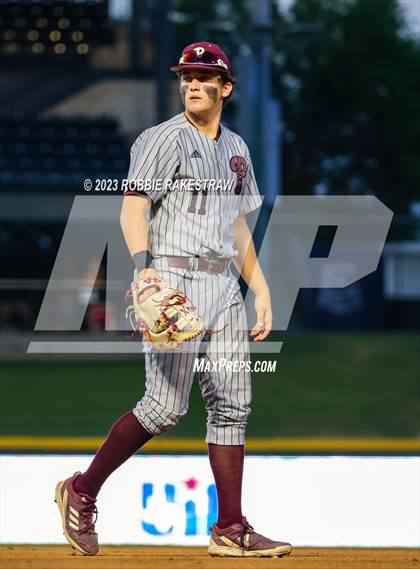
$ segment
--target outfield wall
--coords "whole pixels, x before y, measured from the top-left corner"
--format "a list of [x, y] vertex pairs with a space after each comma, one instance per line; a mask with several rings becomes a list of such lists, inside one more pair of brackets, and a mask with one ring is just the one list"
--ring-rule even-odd
[[[275, 539], [288, 540], [297, 546], [397, 546], [414, 547], [420, 545], [420, 460], [416, 457], [303, 457], [251, 456], [246, 459], [243, 499], [244, 512], [257, 530]], [[216, 492], [207, 456], [162, 456], [144, 455], [134, 457], [113, 474], [103, 488], [98, 505], [100, 510], [97, 527], [101, 542], [110, 544], [207, 545], [209, 538], [208, 528], [217, 518]], [[1, 460], [1, 515], [0, 534], [2, 543], [64, 543], [57, 507], [53, 502], [55, 484], [75, 471], [85, 469], [91, 460], [92, 456], [34, 455], [2, 455]]]

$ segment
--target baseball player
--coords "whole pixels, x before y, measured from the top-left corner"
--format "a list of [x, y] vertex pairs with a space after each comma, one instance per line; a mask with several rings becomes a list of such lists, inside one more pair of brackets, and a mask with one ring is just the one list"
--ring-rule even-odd
[[[142, 399], [115, 423], [86, 472], [79, 472], [56, 486], [56, 498], [61, 514], [65, 536], [75, 549], [86, 555], [95, 555], [99, 548], [95, 530], [96, 498], [102, 485], [109, 475], [149, 440], [175, 426], [186, 413], [197, 359], [206, 358], [212, 362], [223, 360], [235, 363], [249, 360], [248, 327], [240, 289], [230, 265], [235, 265], [255, 295], [256, 323], [250, 333], [255, 342], [265, 340], [271, 329], [272, 317], [269, 289], [258, 262], [245, 215], [261, 206], [248, 148], [243, 139], [220, 123], [223, 106], [231, 95], [234, 83], [229, 59], [217, 44], [198, 42], [186, 46], [177, 65], [171, 68], [179, 76], [181, 97], [186, 110], [165, 122], [144, 131], [132, 146], [129, 179], [138, 183], [124, 195], [121, 216], [122, 231], [136, 267], [136, 279], [146, 279], [151, 284], [144, 297], [153, 294], [153, 283], [162, 280], [175, 289], [179, 289], [196, 308], [205, 328], [196, 338], [182, 344], [179, 351], [145, 351], [146, 389]], [[221, 556], [274, 557], [288, 555], [292, 549], [289, 543], [273, 541], [257, 533], [242, 514], [241, 493], [244, 456], [245, 430], [251, 402], [251, 377], [247, 367], [225, 365], [200, 373], [199, 382], [208, 413], [206, 443], [218, 494], [218, 520], [211, 529], [209, 554]], [[192, 180], [201, 182], [193, 191], [184, 191], [181, 184]]]

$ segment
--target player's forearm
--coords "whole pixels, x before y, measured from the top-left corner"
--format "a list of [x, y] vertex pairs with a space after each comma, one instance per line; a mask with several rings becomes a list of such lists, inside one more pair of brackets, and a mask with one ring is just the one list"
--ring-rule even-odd
[[124, 198], [123, 204], [120, 217], [121, 228], [129, 251], [132, 256], [139, 252], [148, 250], [148, 245], [149, 239], [148, 237], [149, 229], [147, 217], [149, 206], [145, 202], [147, 200], [140, 197], [129, 196]]
[[238, 218], [235, 224], [235, 247], [239, 253], [234, 259], [234, 264], [247, 284], [256, 295], [263, 294], [269, 294], [268, 286], [258, 261], [255, 248], [251, 234], [244, 218]]
[[267, 283], [256, 256], [255, 248], [252, 241], [247, 252], [241, 260], [235, 260], [234, 262], [241, 275], [246, 283], [255, 295], [264, 294], [269, 294], [269, 291]]

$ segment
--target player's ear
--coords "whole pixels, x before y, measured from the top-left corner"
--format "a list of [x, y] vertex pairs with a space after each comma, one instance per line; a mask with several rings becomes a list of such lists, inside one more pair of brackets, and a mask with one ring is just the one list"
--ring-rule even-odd
[[230, 97], [232, 93], [233, 88], [233, 84], [229, 81], [228, 81], [223, 84], [222, 94], [223, 100], [223, 105], [225, 105]]
[[223, 88], [223, 95], [227, 97], [228, 96], [232, 93], [233, 85], [229, 80], [228, 82], [224, 83]]

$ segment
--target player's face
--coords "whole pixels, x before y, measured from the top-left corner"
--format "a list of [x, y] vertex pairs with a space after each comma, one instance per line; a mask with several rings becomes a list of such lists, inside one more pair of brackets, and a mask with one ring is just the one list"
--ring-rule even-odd
[[218, 106], [222, 107], [223, 102], [223, 98], [230, 94], [232, 87], [231, 82], [224, 85], [219, 74], [211, 71], [197, 70], [191, 70], [189, 71], [183, 71], [181, 75], [180, 88], [182, 100], [186, 110], [193, 113], [207, 112]]

